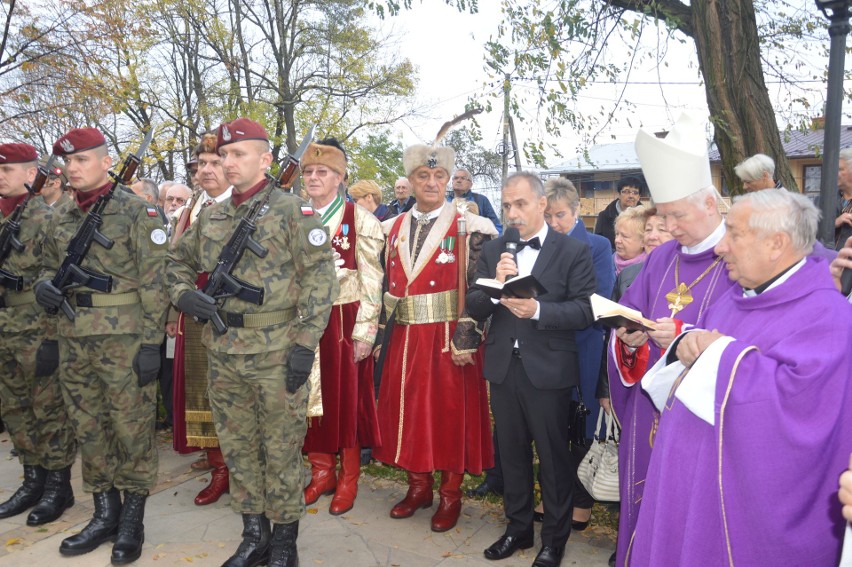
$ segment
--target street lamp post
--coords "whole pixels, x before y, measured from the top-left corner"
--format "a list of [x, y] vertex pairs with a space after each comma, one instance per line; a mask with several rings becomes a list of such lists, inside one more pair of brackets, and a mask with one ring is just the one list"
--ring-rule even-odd
[[844, 67], [846, 37], [850, 31], [849, 17], [851, 0], [815, 0], [817, 6], [830, 21], [829, 34], [831, 39], [830, 50], [824, 136], [822, 173], [821, 177], [820, 198], [822, 214], [819, 231], [819, 238], [826, 247], [834, 248], [834, 222], [838, 197], [837, 192], [837, 182], [839, 162], [839, 152], [843, 89]]

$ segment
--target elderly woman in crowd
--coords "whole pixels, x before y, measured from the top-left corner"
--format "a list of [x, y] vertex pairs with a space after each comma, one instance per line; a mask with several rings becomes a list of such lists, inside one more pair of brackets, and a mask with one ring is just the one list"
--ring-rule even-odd
[[616, 275], [629, 266], [643, 263], [647, 254], [644, 249], [645, 209], [634, 207], [624, 211], [616, 218], [615, 227], [615, 252], [613, 256], [615, 265]]
[[743, 184], [743, 188], [745, 192], [750, 192], [777, 187], [774, 177], [775, 163], [773, 159], [766, 155], [762, 154], [756, 154], [741, 162], [734, 168], [735, 174], [739, 177]]
[[379, 221], [383, 221], [392, 216], [394, 216], [388, 206], [382, 203], [382, 193], [380, 187], [375, 181], [369, 180], [360, 180], [352, 185], [348, 190], [349, 194], [355, 203], [363, 207], [373, 214]]
[[[642, 250], [641, 261], [635, 261], [620, 271], [616, 280], [613, 296], [613, 301], [618, 301], [636, 277], [644, 264], [644, 259], [658, 246], [672, 239], [671, 235], [665, 226], [665, 221], [661, 216], [657, 215], [656, 208], [640, 210], [644, 223], [644, 227], [642, 239]], [[631, 241], [625, 245], [631, 250], [635, 250], [635, 244]], [[639, 209], [629, 209], [629, 211], [636, 211]]]

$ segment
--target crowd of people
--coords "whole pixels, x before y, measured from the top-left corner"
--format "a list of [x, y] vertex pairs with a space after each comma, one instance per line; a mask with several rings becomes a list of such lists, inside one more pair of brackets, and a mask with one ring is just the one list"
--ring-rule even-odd
[[[473, 191], [473, 177], [440, 142], [406, 148], [392, 203], [385, 204], [376, 181], [348, 183], [348, 156], [338, 139], [306, 140], [276, 169], [264, 126], [244, 116], [223, 124], [200, 139], [189, 165], [189, 183], [115, 180], [104, 134], [93, 128], [72, 129], [52, 145], [61, 165], [42, 169], [34, 146], [0, 143], [0, 235], [14, 235], [1, 259], [0, 340], [2, 416], [23, 467], [23, 484], [0, 508], [0, 519], [26, 513], [30, 527], [56, 521], [74, 502], [69, 469], [80, 453], [84, 491], [93, 494], [94, 516], [80, 532], [61, 540], [59, 554], [77, 557], [113, 540], [111, 563], [130, 564], [143, 553], [145, 502], [157, 479], [156, 426], [173, 428], [175, 451], [202, 455], [193, 467], [211, 470], [211, 480], [194, 500], [203, 507], [227, 494], [243, 523], [240, 543], [225, 567], [298, 566], [297, 534], [306, 507], [329, 495], [328, 513], [341, 516], [356, 506], [363, 454], [407, 472], [407, 492], [388, 512], [401, 520], [435, 505], [429, 525], [437, 533], [454, 529], [461, 515], [464, 474], [486, 476], [468, 495], [502, 494], [506, 532], [482, 552], [495, 562], [536, 545], [536, 523], [542, 523], [533, 567], [560, 566], [571, 532], [587, 529], [595, 500], [576, 472], [595, 440], [598, 412], [611, 413], [620, 429], [618, 539], [611, 565], [837, 565], [852, 509], [852, 370], [845, 364], [852, 331], [850, 299], [838, 291], [852, 260], [847, 203], [838, 206], [836, 251], [815, 242], [819, 212], [806, 197], [775, 185], [771, 157], [755, 155], [735, 168], [746, 190], [728, 209], [713, 185], [703, 130], [686, 114], [663, 139], [641, 129], [635, 141], [643, 178], [626, 178], [590, 233], [580, 217], [580, 195], [570, 181], [517, 171], [502, 185], [502, 222], [487, 198]], [[591, 294], [613, 299], [650, 319], [646, 326], [602, 327], [592, 309]], [[852, 183], [852, 150], [842, 151], [839, 186], [844, 200]], [[166, 414], [156, 422], [158, 389]], [[41, 195], [29, 192], [38, 177]]]

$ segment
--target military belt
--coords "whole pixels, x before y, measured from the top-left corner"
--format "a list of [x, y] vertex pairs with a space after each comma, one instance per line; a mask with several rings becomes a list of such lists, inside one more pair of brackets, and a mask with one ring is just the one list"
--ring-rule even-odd
[[136, 304], [140, 302], [136, 291], [114, 294], [99, 294], [83, 292], [76, 293], [73, 297], [76, 307], [97, 308], [113, 307]]
[[13, 292], [7, 291], [3, 297], [0, 297], [0, 309], [15, 307], [23, 305], [30, 304], [35, 302], [35, 295], [33, 291], [19, 292]]
[[[395, 323], [403, 325], [437, 323], [453, 321], [457, 320], [457, 289], [437, 293], [416, 295], [399, 298], [396, 306], [395, 317]], [[388, 302], [388, 293], [384, 300]]]
[[228, 327], [241, 328], [261, 328], [276, 325], [292, 320], [297, 316], [297, 311], [295, 307], [283, 310], [254, 313], [236, 313], [224, 311], [218, 312]]

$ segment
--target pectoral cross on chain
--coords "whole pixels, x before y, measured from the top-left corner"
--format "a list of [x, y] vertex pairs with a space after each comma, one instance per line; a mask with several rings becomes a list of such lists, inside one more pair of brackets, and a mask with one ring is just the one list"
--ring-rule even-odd
[[668, 307], [671, 311], [671, 317], [673, 318], [676, 314], [682, 310], [694, 300], [690, 291], [687, 287], [685, 283], [680, 283], [675, 290], [668, 293], [665, 297], [668, 302]]

